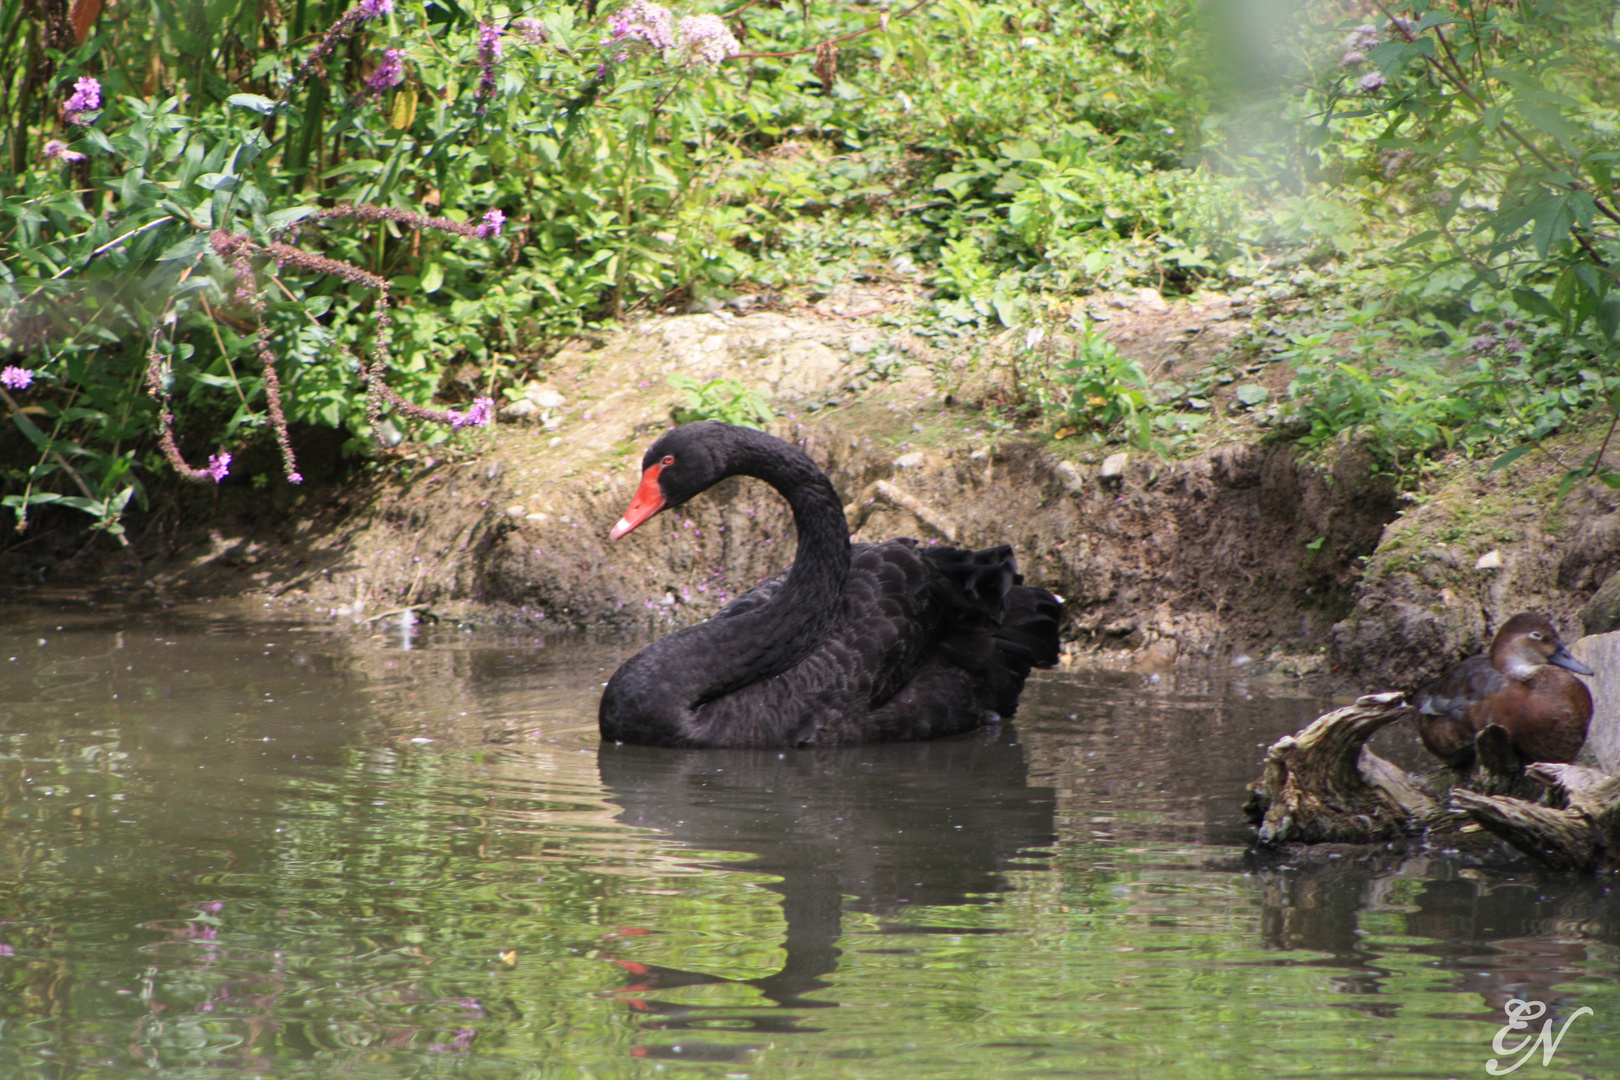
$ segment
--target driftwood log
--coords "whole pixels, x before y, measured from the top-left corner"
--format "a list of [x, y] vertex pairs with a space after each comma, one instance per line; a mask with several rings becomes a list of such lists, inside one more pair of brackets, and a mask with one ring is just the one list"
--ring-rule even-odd
[[1580, 766], [1538, 762], [1525, 769], [1527, 778], [1544, 786], [1544, 797], [1539, 801], [1507, 795], [1488, 795], [1460, 788], [1452, 792], [1451, 805], [1469, 815], [1478, 824], [1553, 869], [1589, 872], [1620, 866], [1620, 778]]
[[1503, 729], [1490, 725], [1477, 737], [1477, 763], [1464, 775], [1444, 769], [1418, 777], [1371, 752], [1365, 744], [1375, 732], [1412, 714], [1412, 707], [1397, 693], [1366, 695], [1351, 705], [1323, 715], [1300, 732], [1277, 740], [1267, 751], [1260, 779], [1252, 785], [1245, 809], [1263, 847], [1288, 843], [1367, 842], [1452, 831], [1463, 816], [1554, 870], [1589, 872], [1620, 867], [1620, 777], [1577, 765], [1544, 763], [1521, 766]]
[[1326, 714], [1295, 735], [1280, 738], [1268, 749], [1261, 778], [1251, 786], [1245, 809], [1265, 846], [1294, 842], [1366, 842], [1419, 834], [1446, 817], [1442, 801], [1417, 778], [1367, 749], [1366, 742], [1375, 732], [1409, 714], [1411, 710], [1400, 693], [1365, 695], [1354, 704]]

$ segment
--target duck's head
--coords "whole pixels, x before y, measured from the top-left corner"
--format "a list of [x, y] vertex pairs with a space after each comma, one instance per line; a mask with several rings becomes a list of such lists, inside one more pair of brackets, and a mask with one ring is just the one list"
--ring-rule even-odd
[[760, 433], [715, 421], [701, 421], [674, 428], [658, 439], [645, 453], [642, 465], [642, 479], [628, 509], [609, 535], [614, 540], [621, 538], [663, 510], [680, 505], [739, 469], [739, 452], [752, 436], [758, 439]]
[[1553, 664], [1583, 675], [1595, 675], [1594, 671], [1569, 653], [1552, 623], [1545, 616], [1527, 612], [1515, 615], [1502, 625], [1493, 640], [1490, 652], [1492, 666], [1511, 678], [1525, 681], [1542, 665]]

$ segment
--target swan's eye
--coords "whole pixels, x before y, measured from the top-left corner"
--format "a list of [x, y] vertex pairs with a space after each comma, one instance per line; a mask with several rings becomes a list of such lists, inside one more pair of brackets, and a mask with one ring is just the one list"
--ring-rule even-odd
[[661, 464], [666, 467], [674, 464], [675, 460], [674, 455], [666, 455], [662, 460]]
[[1543, 640], [1544, 636], [1541, 632], [1537, 631], [1529, 633], [1529, 637], [1534, 640], [1539, 641]]

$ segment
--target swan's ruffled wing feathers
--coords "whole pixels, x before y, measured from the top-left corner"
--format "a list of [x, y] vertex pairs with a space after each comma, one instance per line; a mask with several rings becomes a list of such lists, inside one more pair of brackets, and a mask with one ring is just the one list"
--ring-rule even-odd
[[957, 714], [965, 707], [1011, 717], [1031, 668], [1052, 666], [1058, 660], [1060, 602], [1048, 591], [1023, 585], [1010, 546], [975, 551], [951, 548], [920, 548], [907, 541], [872, 546], [854, 561], [852, 571], [874, 562], [872, 571], [851, 574], [876, 588], [877, 598], [850, 597], [852, 610], [876, 613], [862, 620], [856, 643], [871, 643], [861, 654], [870, 659], [875, 670], [871, 703], [881, 711], [885, 727], [907, 713], [921, 729], [909, 735], [885, 731], [886, 738], [926, 738], [941, 734], [940, 722], [954, 730], [969, 730], [980, 721], [965, 723]]

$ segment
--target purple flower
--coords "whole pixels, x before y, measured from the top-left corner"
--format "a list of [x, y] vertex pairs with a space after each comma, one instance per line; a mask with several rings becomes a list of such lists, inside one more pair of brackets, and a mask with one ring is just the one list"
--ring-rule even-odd
[[722, 61], [740, 52], [740, 46], [720, 16], [711, 14], [682, 18], [679, 24], [680, 37], [678, 53], [682, 65], [714, 67]]
[[395, 6], [393, 0], [361, 0], [357, 7], [363, 19], [379, 18], [391, 12]]
[[1379, 44], [1380, 36], [1378, 28], [1370, 24], [1362, 24], [1352, 30], [1345, 40], [1344, 47], [1348, 52], [1366, 52]]
[[295, 471], [287, 474], [287, 480], [294, 485], [303, 483], [303, 478], [299, 472]]
[[498, 209], [494, 209], [487, 212], [483, 218], [483, 223], [476, 227], [476, 234], [481, 238], [495, 238], [501, 235], [505, 217], [504, 213]]
[[216, 484], [222, 481], [229, 472], [232, 455], [225, 451], [220, 451], [211, 456], [208, 464], [202, 471], [212, 478]]
[[65, 163], [69, 163], [85, 159], [85, 154], [69, 149], [66, 144], [59, 140], [48, 140], [44, 147], [44, 157], [48, 160], [59, 160]]
[[486, 56], [491, 63], [498, 61], [502, 58], [503, 46], [500, 40], [503, 32], [491, 22], [480, 25], [480, 33], [479, 48], [481, 58]]
[[[494, 68], [501, 58], [503, 49], [501, 39], [502, 31], [492, 23], [481, 24], [478, 51], [481, 76], [475, 95], [479, 99], [494, 96], [496, 88]], [[481, 103], [478, 111], [482, 113], [484, 107]]]
[[366, 85], [373, 93], [380, 94], [389, 88], [400, 84], [404, 77], [403, 61], [405, 52], [399, 49], [387, 49], [382, 60], [366, 78]]
[[467, 426], [488, 426], [494, 417], [493, 399], [488, 397], [475, 398], [472, 408], [463, 414], [455, 410], [446, 410], [453, 427], [457, 429]]
[[66, 120], [70, 123], [82, 126], [88, 125], [89, 121], [83, 118], [82, 114], [99, 110], [101, 106], [101, 85], [97, 79], [87, 76], [76, 79], [74, 92], [64, 104], [63, 109]]
[[1358, 89], [1364, 93], [1373, 93], [1385, 87], [1385, 79], [1382, 73], [1378, 71], [1373, 71], [1363, 76], [1358, 83]]
[[1348, 68], [1355, 67], [1365, 62], [1367, 58], [1365, 53], [1356, 50], [1352, 50], [1344, 53], [1341, 57], [1340, 62], [1341, 66]]
[[511, 24], [511, 28], [519, 34], [528, 44], [535, 45], [545, 44], [549, 39], [549, 33], [540, 19], [532, 17], [524, 17], [516, 20]]
[[0, 373], [0, 384], [10, 389], [19, 390], [26, 389], [32, 382], [35, 376], [33, 371], [16, 366], [6, 366]]
[[0, 956], [15, 956], [15, 951], [12, 945], [0, 943]]

